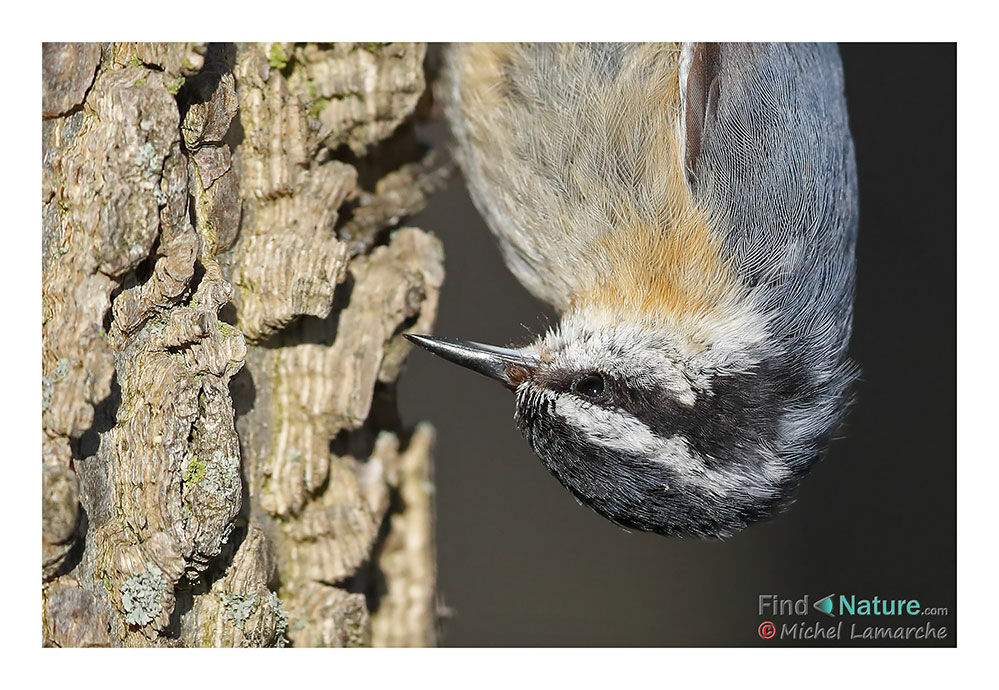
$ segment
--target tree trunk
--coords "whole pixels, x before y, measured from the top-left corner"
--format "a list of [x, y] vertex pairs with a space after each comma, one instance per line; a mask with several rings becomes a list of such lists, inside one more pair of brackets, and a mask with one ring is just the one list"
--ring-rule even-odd
[[398, 219], [418, 211], [449, 173], [434, 152], [424, 155], [414, 137], [414, 110], [424, 111], [423, 44], [48, 44], [43, 47], [43, 641], [48, 646], [281, 646], [426, 645], [435, 643], [431, 427], [402, 430], [396, 411], [394, 384], [409, 348], [401, 333], [430, 330], [443, 277], [442, 250], [436, 238], [414, 227], [394, 228]]

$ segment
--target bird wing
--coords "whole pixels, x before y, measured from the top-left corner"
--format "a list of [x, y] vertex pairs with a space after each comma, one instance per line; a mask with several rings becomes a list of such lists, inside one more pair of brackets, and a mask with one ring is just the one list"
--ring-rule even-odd
[[768, 315], [772, 332], [788, 341], [789, 349], [813, 352], [816, 345], [829, 350], [830, 361], [838, 361], [846, 347], [851, 321], [858, 214], [856, 165], [845, 100], [842, 64], [835, 44], [686, 44], [680, 61], [686, 144], [685, 166], [695, 198], [718, 212], [718, 228], [742, 282], [755, 293], [759, 309]]

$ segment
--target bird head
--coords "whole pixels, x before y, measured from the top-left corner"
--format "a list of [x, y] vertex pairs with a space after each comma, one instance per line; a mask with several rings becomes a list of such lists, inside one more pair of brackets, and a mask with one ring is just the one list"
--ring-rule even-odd
[[779, 511], [789, 500], [811, 452], [822, 442], [810, 437], [806, 422], [812, 414], [796, 408], [796, 393], [806, 388], [800, 373], [774, 356], [764, 333], [745, 339], [754, 329], [742, 327], [738, 344], [719, 338], [707, 346], [679, 331], [620, 317], [595, 307], [567, 313], [556, 327], [525, 348], [509, 349], [436, 337], [410, 335], [408, 339], [443, 358], [498, 380], [515, 393], [515, 417], [520, 430], [544, 464], [580, 501], [620, 526], [669, 535], [725, 536]]

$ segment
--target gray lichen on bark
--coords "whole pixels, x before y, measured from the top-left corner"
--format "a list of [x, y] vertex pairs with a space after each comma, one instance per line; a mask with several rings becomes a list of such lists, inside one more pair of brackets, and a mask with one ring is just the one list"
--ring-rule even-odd
[[201, 646], [427, 645], [435, 642], [431, 428], [403, 429], [395, 415], [394, 385], [408, 349], [402, 332], [431, 329], [443, 276], [441, 246], [431, 234], [397, 223], [422, 207], [448, 174], [436, 155], [416, 147], [411, 118], [425, 87], [422, 44], [113, 44], [46, 44], [43, 49], [43, 639], [46, 645]]

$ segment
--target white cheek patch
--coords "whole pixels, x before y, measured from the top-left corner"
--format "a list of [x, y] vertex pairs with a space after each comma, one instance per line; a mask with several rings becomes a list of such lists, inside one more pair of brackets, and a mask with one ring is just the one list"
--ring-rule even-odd
[[604, 408], [581, 400], [572, 395], [559, 395], [555, 401], [555, 412], [566, 419], [592, 443], [618, 452], [632, 452], [646, 456], [656, 456], [664, 441], [656, 436], [640, 421], [632, 415], [619, 410]]
[[768, 460], [758, 473], [737, 467], [719, 469], [711, 468], [689, 448], [686, 439], [678, 435], [665, 439], [654, 434], [637, 418], [620, 410], [604, 408], [581, 400], [571, 395], [560, 395], [555, 400], [555, 413], [564, 418], [591, 443], [618, 452], [633, 453], [663, 464], [670, 468], [684, 485], [720, 496], [738, 493], [762, 499], [770, 498], [788, 475], [788, 469], [776, 460]]

